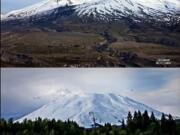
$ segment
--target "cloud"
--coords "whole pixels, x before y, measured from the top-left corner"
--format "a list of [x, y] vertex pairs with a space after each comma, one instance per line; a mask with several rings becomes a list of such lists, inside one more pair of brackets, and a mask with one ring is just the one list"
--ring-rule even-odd
[[148, 69], [114, 68], [49, 68], [51, 69], [45, 68], [20, 69], [18, 68], [4, 68], [1, 73], [2, 73], [1, 77], [2, 105], [3, 114], [9, 114], [26, 113], [31, 110], [31, 111], [37, 107], [42, 105], [52, 99], [59, 89], [70, 89], [73, 91], [81, 91], [91, 93], [113, 93], [118, 94], [129, 97], [153, 107], [161, 111], [174, 114], [180, 116], [180, 110], [178, 110], [179, 103], [179, 84], [180, 80], [179, 69]]
[[150, 105], [155, 108], [163, 112], [167, 113], [171, 113], [171, 114], [180, 116], [180, 107], [179, 109], [180, 101], [180, 82], [180, 78], [175, 78], [171, 80], [164, 85], [159, 89], [153, 90], [147, 92], [143, 92], [136, 94], [138, 93], [131, 93], [131, 97], [132, 96], [138, 100]]

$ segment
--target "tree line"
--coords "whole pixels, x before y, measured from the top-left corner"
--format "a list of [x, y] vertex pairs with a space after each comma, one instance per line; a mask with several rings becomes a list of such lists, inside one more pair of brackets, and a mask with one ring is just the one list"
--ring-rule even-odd
[[75, 122], [70, 120], [64, 121], [52, 119], [53, 120], [37, 118], [35, 121], [25, 119], [23, 122], [13, 122], [13, 120], [11, 117], [9, 120], [1, 119], [0, 126], [0, 134], [3, 135], [180, 135], [180, 121], [176, 121], [172, 119], [174, 118], [169, 114], [169, 115], [162, 114], [161, 119], [157, 119], [154, 115], [153, 111], [149, 117], [147, 110], [143, 114], [139, 111], [135, 111], [133, 115], [130, 111], [128, 114], [126, 121], [123, 119], [120, 126], [114, 125], [109, 124], [111, 123], [106, 123], [105, 125], [93, 126], [93, 128], [89, 128], [89, 129], [81, 127]]

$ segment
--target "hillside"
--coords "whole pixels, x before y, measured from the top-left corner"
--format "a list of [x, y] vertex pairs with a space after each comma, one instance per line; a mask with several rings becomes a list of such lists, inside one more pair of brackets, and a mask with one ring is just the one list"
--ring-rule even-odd
[[70, 1], [62, 0], [58, 2], [53, 0], [46, 0], [26, 8], [10, 12], [3, 16], [1, 23], [1, 42], [2, 46], [1, 55], [1, 65], [4, 67], [12, 66], [25, 67], [176, 67], [180, 66], [180, 27], [179, 23], [180, 13], [179, 6], [180, 2], [177, 0], [172, 1], [166, 0], [155, 0], [146, 2], [143, 0], [93, 0], [86, 1], [82, 0], [74, 0]]

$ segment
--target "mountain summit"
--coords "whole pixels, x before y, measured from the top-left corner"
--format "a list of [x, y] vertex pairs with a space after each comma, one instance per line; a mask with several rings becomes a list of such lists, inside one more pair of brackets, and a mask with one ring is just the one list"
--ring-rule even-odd
[[16, 120], [22, 122], [25, 118], [29, 119], [34, 120], [39, 117], [43, 118], [54, 119], [67, 120], [69, 119], [75, 121], [81, 126], [87, 127], [91, 127], [94, 121], [99, 124], [103, 124], [108, 123], [119, 125], [122, 119], [126, 119], [129, 110], [130, 111], [132, 112], [140, 110], [143, 113], [146, 109], [149, 113], [153, 111], [156, 117], [160, 117], [162, 113], [158, 111], [141, 103], [135, 101], [127, 97], [119, 96], [121, 95], [116, 95], [111, 93], [107, 94], [101, 94], [93, 93], [95, 94], [79, 93], [74, 93], [70, 92], [72, 93], [60, 95], [50, 102], [51, 103], [46, 104], [33, 112], [25, 116], [18, 120]]
[[125, 17], [127, 17], [136, 20], [134, 21], [139, 21], [143, 19], [155, 19], [159, 21], [165, 21], [167, 22], [175, 19], [179, 21], [180, 19], [179, 15], [180, 13], [180, 1], [178, 0], [45, 0], [43, 1], [38, 3], [34, 5], [19, 10], [13, 11], [5, 15], [4, 19], [2, 20], [8, 20], [21, 19], [34, 16], [36, 19], [42, 16], [50, 14], [56, 14], [58, 13], [58, 9], [62, 11], [64, 7], [69, 9], [70, 8], [73, 14], [81, 18], [92, 18], [95, 20], [113, 21], [121, 19]]

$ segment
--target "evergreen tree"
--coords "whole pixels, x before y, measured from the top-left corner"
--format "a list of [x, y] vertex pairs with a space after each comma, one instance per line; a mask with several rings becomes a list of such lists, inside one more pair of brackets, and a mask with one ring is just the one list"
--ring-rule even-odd
[[8, 119], [7, 126], [8, 130], [11, 130], [12, 132], [13, 122], [13, 118], [9, 118], [11, 119]]
[[138, 111], [138, 117], [137, 115], [138, 118], [137, 125], [139, 129], [142, 129], [142, 116], [140, 111]]
[[168, 115], [167, 126], [166, 124], [168, 132], [168, 133], [173, 134], [171, 133], [175, 133], [176, 125], [176, 123], [175, 123], [171, 114]]
[[147, 110], [144, 111], [146, 112], [144, 112], [142, 117], [143, 117], [142, 123], [143, 129], [144, 131], [146, 129], [150, 122], [149, 123], [149, 118]]
[[127, 125], [129, 125], [132, 121], [132, 115], [130, 111], [128, 112], [127, 121]]
[[133, 132], [134, 131], [134, 127], [133, 118], [131, 112], [129, 112], [127, 118], [127, 126], [130, 132]]
[[[118, 126], [112, 125], [108, 123], [104, 126], [93, 128], [88, 129], [81, 127], [79, 127], [77, 123], [72, 121], [68, 120], [64, 122], [60, 120], [56, 121], [54, 118], [53, 120], [43, 119], [39, 118], [34, 121], [29, 120], [25, 120], [21, 123], [17, 122], [13, 122], [12, 118], [8, 120], [1, 119], [0, 122], [0, 135], [179, 135], [180, 133], [180, 122], [176, 121], [174, 121], [172, 116], [168, 114], [168, 119], [166, 119], [165, 114], [162, 114], [162, 117], [160, 121], [156, 120], [153, 113], [151, 113], [151, 117], [149, 119], [149, 124], [147, 124], [145, 129], [141, 128], [139, 128], [138, 122], [142, 120], [148, 120], [146, 111], [142, 116], [139, 110], [138, 112], [134, 112], [134, 118], [129, 111], [128, 115], [127, 120], [128, 125], [127, 126], [124, 124], [124, 120], [122, 120], [122, 126]], [[144, 121], [145, 124], [148, 121]], [[154, 121], [155, 119], [155, 122], [151, 122]]]
[[122, 125], [121, 123], [122, 129], [125, 129], [125, 126], [124, 119], [122, 119]]
[[167, 121], [165, 117], [165, 114], [163, 112], [161, 119], [161, 128], [162, 132], [165, 132], [166, 130], [166, 123]]
[[150, 121], [152, 122], [156, 122], [156, 119], [153, 112], [151, 112]]
[[11, 125], [13, 124], [13, 118], [9, 118], [8, 120], [8, 124]]
[[135, 110], [133, 118], [133, 128], [136, 129], [138, 128], [138, 114]]
[[133, 121], [137, 121], [138, 119], [138, 113], [136, 111], [134, 112]]

